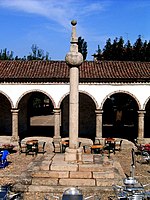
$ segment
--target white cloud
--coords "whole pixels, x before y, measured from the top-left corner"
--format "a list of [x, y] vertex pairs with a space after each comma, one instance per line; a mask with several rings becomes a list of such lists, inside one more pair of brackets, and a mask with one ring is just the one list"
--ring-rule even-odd
[[[70, 20], [78, 18], [82, 18], [82, 22], [83, 21], [86, 15], [92, 15], [92, 13], [103, 10], [105, 6], [104, 3], [100, 2], [87, 2], [87, 0], [81, 0], [83, 1], [75, 0], [67, 0], [63, 1], [49, 0], [4, 0], [0, 2], [0, 6], [11, 9], [21, 11], [28, 13], [40, 15], [45, 17], [56, 22], [62, 26], [68, 29], [70, 28]], [[107, 1], [105, 1], [106, 3], [107, 5]]]

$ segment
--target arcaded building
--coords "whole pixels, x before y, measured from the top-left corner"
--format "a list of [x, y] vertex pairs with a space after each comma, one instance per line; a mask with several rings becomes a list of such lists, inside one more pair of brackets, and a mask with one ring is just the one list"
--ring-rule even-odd
[[[143, 139], [150, 139], [150, 63], [146, 62], [105, 61], [98, 62], [94, 61], [84, 61], [79, 69], [79, 137], [94, 139], [103, 137], [109, 137], [124, 138], [132, 141], [136, 138]], [[29, 136], [58, 137], [68, 137], [69, 131], [69, 68], [65, 61], [0, 61], [0, 135], [12, 136], [12, 140], [16, 141]]]

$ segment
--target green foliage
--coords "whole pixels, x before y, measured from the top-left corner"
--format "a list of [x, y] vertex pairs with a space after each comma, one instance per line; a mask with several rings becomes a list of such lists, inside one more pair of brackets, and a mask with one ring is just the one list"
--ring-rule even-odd
[[106, 42], [106, 44], [104, 47], [102, 52], [98, 44], [98, 51], [97, 49], [96, 54], [92, 55], [94, 56], [96, 60], [107, 60], [130, 61], [143, 61], [149, 62], [150, 60], [150, 40], [149, 42], [145, 41], [143, 42], [140, 35], [139, 35], [137, 40], [136, 41], [132, 46], [129, 39], [125, 45], [124, 42], [123, 37], [117, 38], [114, 39], [112, 44], [110, 37]]
[[83, 56], [83, 60], [86, 60], [87, 54], [87, 42], [83, 41], [85, 40], [81, 38], [83, 37], [78, 37], [78, 50]]
[[47, 52], [46, 55], [44, 55], [44, 51], [42, 49], [38, 49], [40, 48], [35, 44], [33, 44], [31, 48], [32, 50], [32, 52], [27, 56], [27, 60], [49, 60], [49, 55]]
[[12, 52], [7, 51], [7, 48], [6, 48], [0, 51], [0, 60], [13, 60], [13, 52], [11, 51]]
[[47, 51], [45, 55], [44, 53], [44, 50], [40, 49], [39, 48], [36, 44], [33, 44], [31, 48], [32, 50], [32, 52], [28, 55], [21, 58], [17, 56], [16, 55], [14, 59], [13, 54], [13, 53], [11, 50], [10, 52], [6, 50], [8, 49], [6, 48], [2, 50], [0, 50], [0, 60], [50, 60], [49, 58], [49, 54]]

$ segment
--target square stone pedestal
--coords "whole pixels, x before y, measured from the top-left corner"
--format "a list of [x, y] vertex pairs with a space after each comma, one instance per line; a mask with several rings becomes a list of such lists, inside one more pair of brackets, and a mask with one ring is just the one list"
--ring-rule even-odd
[[76, 149], [72, 149], [68, 147], [67, 149], [66, 147], [66, 151], [64, 156], [65, 156], [64, 160], [65, 158], [65, 161], [72, 162], [82, 162], [82, 155], [83, 149], [84, 148], [80, 147]]

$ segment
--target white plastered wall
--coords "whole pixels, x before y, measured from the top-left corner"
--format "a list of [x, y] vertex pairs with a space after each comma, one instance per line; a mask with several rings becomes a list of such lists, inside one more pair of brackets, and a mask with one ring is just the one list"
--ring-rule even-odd
[[[97, 108], [102, 108], [104, 102], [106, 98], [113, 94], [113, 93], [124, 92], [131, 95], [137, 102], [139, 106], [139, 110], [144, 108], [144, 105], [150, 97], [150, 84], [142, 84], [144, 83], [138, 84], [104, 84], [100, 83], [102, 84], [80, 84], [79, 86], [79, 90], [80, 92], [84, 92], [88, 95], [95, 101]], [[59, 83], [61, 84], [43, 84], [45, 83], [39, 84], [18, 84], [14, 83], [16, 84], [1, 84], [0, 87], [0, 93], [6, 94], [8, 98], [12, 103], [13, 107], [17, 107], [18, 104], [22, 97], [27, 93], [37, 91], [45, 93], [53, 102], [54, 103], [54, 107], [59, 107], [60, 104], [63, 99], [69, 92], [69, 84]]]

